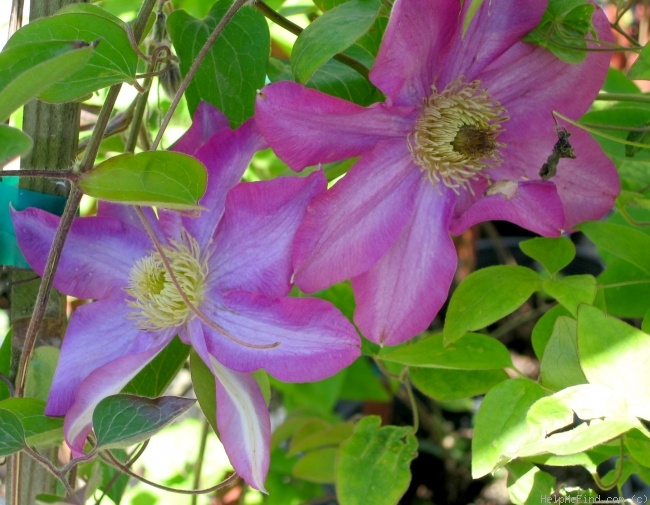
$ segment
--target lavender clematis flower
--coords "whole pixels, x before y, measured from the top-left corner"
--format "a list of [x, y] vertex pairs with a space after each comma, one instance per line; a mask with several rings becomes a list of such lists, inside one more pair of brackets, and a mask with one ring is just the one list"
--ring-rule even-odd
[[[318, 299], [289, 298], [292, 239], [310, 200], [327, 187], [323, 173], [317, 172], [305, 178], [284, 178], [266, 182], [238, 184], [254, 152], [267, 146], [251, 120], [232, 132], [223, 114], [204, 104], [199, 107], [193, 125], [175, 147], [201, 160], [208, 169], [208, 188], [200, 203], [206, 210], [197, 219], [162, 210], [157, 222], [148, 214], [178, 280], [189, 300], [207, 317], [200, 317], [190, 310], [174, 286], [150, 238], [130, 207], [102, 203], [97, 216], [74, 221], [54, 282], [61, 292], [96, 301], [76, 309], [69, 323], [46, 409], [47, 415], [65, 415], [64, 433], [75, 456], [81, 454], [90, 429], [93, 409], [102, 398], [120, 391], [176, 334], [186, 343], [192, 345], [215, 376], [220, 436], [234, 469], [253, 487], [262, 491], [269, 463], [270, 420], [265, 401], [251, 373], [261, 368], [280, 380], [292, 382], [315, 381], [331, 376], [354, 361], [360, 355], [360, 341], [352, 324], [330, 304]], [[60, 218], [34, 208], [12, 215], [20, 246], [32, 268], [41, 273]]]
[[[588, 134], [573, 127], [570, 141], [577, 159], [560, 159], [556, 177], [543, 181], [539, 173], [558, 140], [552, 110], [574, 118], [586, 112], [604, 81], [610, 54], [591, 52], [581, 64], [566, 64], [544, 49], [521, 41], [539, 22], [548, 2], [541, 0], [526, 2], [525, 9], [519, 0], [484, 1], [463, 37], [462, 23], [470, 3], [453, 0], [396, 0], [370, 79], [384, 93], [387, 101], [365, 108], [291, 82], [278, 82], [265, 87], [258, 96], [255, 120], [276, 154], [295, 170], [360, 155], [360, 159], [343, 178], [309, 205], [306, 218], [296, 236], [294, 258], [296, 285], [311, 293], [350, 277], [357, 302], [355, 322], [364, 335], [375, 342], [392, 346], [409, 339], [426, 329], [446, 299], [458, 259], [450, 236], [486, 220], [506, 220], [545, 236], [557, 236], [586, 220], [599, 219], [610, 209], [619, 190], [619, 179], [612, 163]], [[597, 9], [592, 19], [600, 39], [610, 40], [609, 27], [603, 13]]]

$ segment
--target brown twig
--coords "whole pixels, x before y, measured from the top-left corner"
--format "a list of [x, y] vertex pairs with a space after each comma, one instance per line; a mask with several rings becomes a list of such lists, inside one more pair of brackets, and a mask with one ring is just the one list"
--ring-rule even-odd
[[238, 474], [234, 473], [218, 484], [209, 488], [197, 490], [191, 490], [172, 488], [150, 481], [142, 476], [132, 471], [127, 467], [121, 463], [108, 451], [103, 451], [100, 455], [105, 462], [109, 463], [122, 471], [131, 477], [136, 479], [141, 482], [161, 490], [179, 494], [192, 495], [197, 495], [210, 493], [222, 489], [235, 483], [239, 477]]
[[211, 48], [223, 31], [224, 28], [242, 6], [246, 4], [249, 0], [236, 0], [224, 15], [217, 25], [200, 51], [187, 73], [175, 95], [170, 107], [165, 116], [158, 132], [152, 144], [151, 150], [157, 150], [165, 130], [168, 126], [172, 116], [176, 109], [182, 97]]

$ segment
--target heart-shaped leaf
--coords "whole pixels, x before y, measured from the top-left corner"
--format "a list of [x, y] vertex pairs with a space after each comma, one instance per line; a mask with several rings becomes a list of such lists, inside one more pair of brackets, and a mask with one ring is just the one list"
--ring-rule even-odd
[[[88, 5], [82, 8], [64, 9], [49, 17], [42, 18], [28, 24], [16, 32], [7, 43], [7, 48], [15, 48], [22, 45], [37, 42], [47, 44], [59, 43], [63, 41], [83, 41], [87, 43], [98, 43], [90, 58], [77, 71], [66, 71], [64, 79], [40, 93], [39, 98], [51, 102], [62, 102], [74, 100], [105, 87], [134, 79], [138, 60], [137, 54], [132, 47], [122, 21], [95, 5]], [[49, 78], [45, 71], [41, 71], [38, 79]]]
[[481, 329], [489, 325], [511, 313], [523, 304], [541, 285], [541, 280], [538, 274], [531, 269], [519, 266], [493, 266], [476, 271], [464, 279], [453, 294], [450, 301], [443, 333], [445, 342], [450, 343], [454, 342], [470, 331]]
[[8, 45], [0, 54], [0, 122], [6, 121], [10, 114], [33, 98], [80, 69], [92, 56], [95, 49], [83, 41], [75, 40], [66, 41], [50, 40], [46, 42], [33, 42], [22, 45], [12, 46]]
[[555, 274], [568, 265], [575, 258], [575, 247], [569, 238], [563, 237], [556, 238], [538, 237], [521, 242], [519, 246], [524, 253], [538, 262], [548, 270], [551, 274]]
[[444, 368], [462, 370], [493, 370], [512, 366], [510, 355], [506, 347], [496, 339], [481, 334], [468, 333], [459, 340], [446, 346], [442, 335], [435, 335], [397, 349], [391, 349], [380, 354], [380, 360], [418, 367]]
[[406, 490], [410, 481], [410, 462], [416, 456], [417, 440], [408, 427], [385, 426], [380, 428], [380, 418], [376, 416], [367, 416], [356, 424], [353, 435], [339, 448], [336, 470], [336, 484], [337, 496], [341, 503], [347, 505], [394, 505]]
[[4, 457], [19, 451], [24, 447], [24, 431], [21, 423], [17, 417], [9, 411], [0, 408], [0, 456]]
[[[185, 94], [191, 115], [202, 100], [211, 103], [225, 114], [234, 128], [253, 115], [256, 91], [264, 86], [269, 55], [270, 37], [267, 23], [263, 16], [250, 6], [242, 7], [227, 25], [205, 58]], [[167, 22], [170, 35], [179, 58], [181, 71], [185, 76], [200, 50], [231, 4], [229, 0], [222, 0], [216, 3], [204, 19], [196, 19], [183, 10], [176, 10], [168, 18]]]
[[79, 180], [80, 187], [84, 193], [97, 198], [119, 203], [156, 206], [162, 208], [194, 210], [198, 208], [198, 202], [205, 191], [207, 180], [207, 173], [203, 165], [193, 157], [180, 153], [165, 151], [148, 151], [136, 154], [127, 153], [110, 158], [83, 175]]
[[59, 444], [63, 437], [62, 426], [63, 428], [63, 418], [45, 416], [45, 402], [34, 398], [9, 398], [0, 402], [0, 409], [10, 412], [22, 423], [24, 437], [29, 445], [42, 446]]
[[113, 395], [104, 399], [98, 404], [93, 413], [93, 425], [97, 440], [97, 448], [104, 449], [118, 447], [126, 447], [145, 440], [149, 438], [193, 406], [196, 400], [178, 397], [164, 397], [153, 399], [129, 395]]
[[378, 0], [350, 0], [329, 10], [315, 20], [298, 36], [292, 51], [291, 65], [294, 73], [299, 82], [307, 82], [315, 71], [323, 65], [335, 55], [345, 50], [370, 29], [376, 18], [382, 3]]
[[6, 125], [0, 125], [0, 166], [2, 166], [14, 158], [28, 152], [32, 146], [32, 139], [21, 131]]

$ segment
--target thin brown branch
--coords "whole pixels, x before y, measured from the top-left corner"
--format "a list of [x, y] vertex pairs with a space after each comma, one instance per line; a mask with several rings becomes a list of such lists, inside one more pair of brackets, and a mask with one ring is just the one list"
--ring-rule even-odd
[[238, 474], [234, 473], [218, 484], [209, 488], [197, 490], [191, 490], [172, 488], [150, 481], [142, 476], [132, 471], [127, 467], [121, 463], [108, 451], [102, 451], [100, 455], [104, 461], [119, 469], [131, 477], [136, 479], [141, 482], [161, 490], [179, 494], [190, 495], [194, 495], [207, 494], [232, 485], [236, 482], [239, 477]]
[[219, 22], [198, 54], [187, 73], [175, 95], [170, 107], [165, 116], [152, 145], [152, 150], [156, 150], [169, 123], [180, 101], [203, 61], [214, 44], [223, 31], [224, 28], [242, 6], [246, 4], [248, 0], [235, 0], [235, 1]]

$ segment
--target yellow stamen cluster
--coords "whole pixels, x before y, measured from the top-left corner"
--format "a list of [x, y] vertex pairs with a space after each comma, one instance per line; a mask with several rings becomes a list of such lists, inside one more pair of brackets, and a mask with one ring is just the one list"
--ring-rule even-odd
[[[133, 298], [126, 301], [135, 310], [131, 313], [131, 317], [140, 329], [150, 331], [159, 331], [178, 326], [187, 321], [191, 314], [191, 310], [181, 296], [167, 271], [160, 255], [157, 251], [153, 251], [149, 255], [138, 260], [131, 270], [129, 277], [129, 286], [124, 290]], [[201, 252], [195, 239], [184, 231], [180, 241], [170, 241], [170, 245], [163, 246], [164, 255], [168, 259], [175, 277], [187, 298], [194, 306], [198, 306], [204, 298], [204, 285], [208, 273], [207, 262], [201, 258]]]
[[409, 136], [408, 145], [414, 162], [419, 165], [436, 187], [440, 182], [458, 193], [460, 188], [472, 189], [469, 181], [501, 163], [500, 149], [506, 145], [496, 140], [503, 131], [501, 124], [508, 119], [507, 110], [480, 87], [480, 81], [464, 82], [461, 77], [452, 82], [440, 93], [432, 85], [432, 95], [425, 100], [422, 114], [416, 123], [415, 132]]

